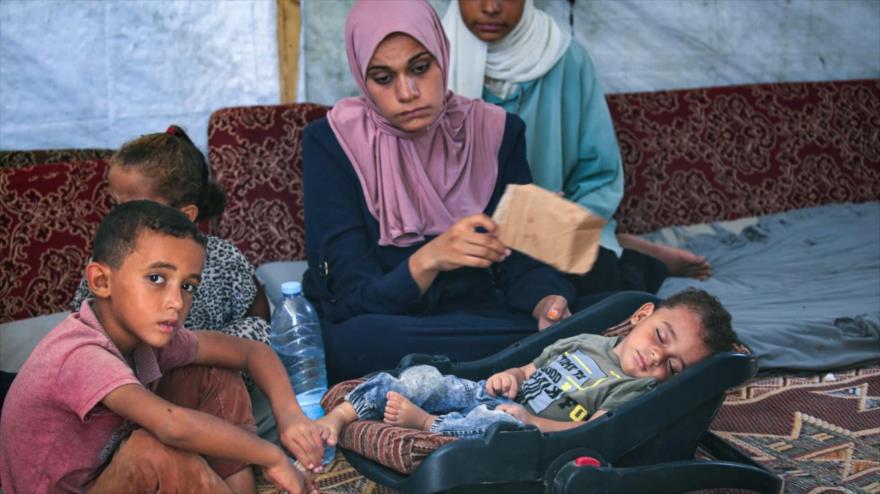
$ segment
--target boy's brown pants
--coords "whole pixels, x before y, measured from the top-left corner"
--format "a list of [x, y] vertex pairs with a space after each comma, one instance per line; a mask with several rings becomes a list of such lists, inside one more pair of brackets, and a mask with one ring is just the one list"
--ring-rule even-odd
[[[249, 465], [236, 461], [202, 456], [163, 444], [152, 433], [138, 428], [119, 447], [109, 464], [99, 476], [89, 492], [94, 493], [145, 492], [200, 492], [223, 493], [231, 492], [223, 480]], [[256, 432], [249, 396], [239, 372], [221, 368], [192, 365], [171, 371], [160, 380], [156, 394], [174, 404], [208, 413], [251, 432]]]

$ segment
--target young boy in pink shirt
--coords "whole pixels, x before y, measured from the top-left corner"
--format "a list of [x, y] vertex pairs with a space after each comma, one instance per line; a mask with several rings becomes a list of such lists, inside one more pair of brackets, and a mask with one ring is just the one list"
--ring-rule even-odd
[[253, 465], [258, 465], [277, 487], [293, 493], [316, 491], [309, 477], [293, 467], [282, 449], [255, 436], [249, 398], [239, 371], [246, 371], [270, 399], [283, 445], [311, 470], [319, 468], [323, 452], [323, 429], [306, 418], [298, 406], [284, 368], [272, 350], [264, 344], [210, 331], [191, 332], [182, 328], [199, 284], [205, 255], [204, 239], [192, 222], [179, 211], [150, 201], [132, 201], [116, 207], [104, 218], [96, 234], [93, 257], [85, 272], [94, 300], [88, 300], [39, 343], [12, 384], [0, 415], [0, 484], [5, 494], [55, 492], [204, 492], [255, 492]]

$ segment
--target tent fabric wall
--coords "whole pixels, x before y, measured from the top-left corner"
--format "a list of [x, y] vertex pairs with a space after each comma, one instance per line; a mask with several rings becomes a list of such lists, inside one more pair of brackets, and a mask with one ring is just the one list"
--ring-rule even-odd
[[[754, 83], [875, 78], [880, 77], [880, 3], [875, 0], [575, 0], [573, 13], [575, 36], [591, 55], [607, 93], [634, 92]], [[305, 84], [305, 100], [328, 105], [340, 97], [355, 94], [357, 90], [348, 72], [342, 30], [346, 14], [354, 0], [303, 0]], [[563, 28], [569, 29], [570, 2], [563, 0], [535, 0], [536, 6], [550, 13]], [[441, 15], [445, 13], [449, 0], [430, 0]]]
[[198, 146], [206, 150], [208, 117], [212, 111], [225, 106], [252, 104], [274, 104], [280, 101], [276, 28], [275, 2], [260, 0], [209, 2], [185, 0], [110, 0], [95, 2], [4, 0], [0, 3], [0, 149], [113, 148], [140, 134], [162, 131], [172, 122], [185, 126]]
[[[185, 0], [110, 0], [95, 2], [4, 0], [0, 4], [0, 149], [114, 148], [132, 137], [164, 129], [171, 122], [182, 124], [201, 148], [206, 148], [206, 125], [211, 112], [221, 107], [280, 103], [275, 1], [263, 0], [208, 2]], [[762, 82], [880, 78], [880, 1], [861, 0], [577, 0], [573, 6], [575, 35], [591, 54], [607, 92], [645, 91]], [[343, 39], [344, 18], [353, 0], [302, 0], [303, 23], [298, 92], [298, 100], [327, 104], [357, 92], [347, 69]], [[563, 0], [534, 0], [568, 29], [570, 3]], [[429, 0], [437, 10], [444, 13], [449, 0]]]

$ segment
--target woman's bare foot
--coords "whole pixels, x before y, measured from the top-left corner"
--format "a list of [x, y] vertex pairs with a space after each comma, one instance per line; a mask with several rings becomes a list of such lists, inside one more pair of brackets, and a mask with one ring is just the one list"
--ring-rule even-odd
[[428, 431], [436, 418], [398, 393], [390, 390], [387, 395], [387, 402], [384, 414], [384, 421], [390, 424], [413, 429]]
[[314, 422], [328, 431], [325, 438], [326, 445], [335, 446], [342, 431], [347, 425], [357, 420], [357, 413], [351, 404], [346, 401], [336, 406], [328, 413], [324, 416]]
[[618, 240], [622, 246], [656, 258], [665, 264], [671, 276], [694, 278], [700, 280], [705, 280], [711, 276], [711, 266], [704, 256], [700, 256], [688, 250], [654, 243], [634, 235], [624, 234], [618, 234]]

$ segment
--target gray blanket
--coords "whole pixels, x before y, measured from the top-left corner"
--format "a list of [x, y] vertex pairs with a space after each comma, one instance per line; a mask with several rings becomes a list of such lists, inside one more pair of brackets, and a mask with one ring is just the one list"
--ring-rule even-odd
[[828, 205], [760, 217], [743, 228], [743, 222], [716, 223], [700, 227], [672, 227], [647, 235], [649, 239], [687, 248], [706, 256], [712, 264], [713, 276], [704, 282], [683, 278], [669, 278], [661, 287], [659, 295], [665, 297], [690, 286], [702, 288], [717, 296], [733, 315], [734, 326], [741, 340], [757, 354], [761, 369], [775, 368], [822, 370], [880, 361], [880, 201], [871, 203]]

